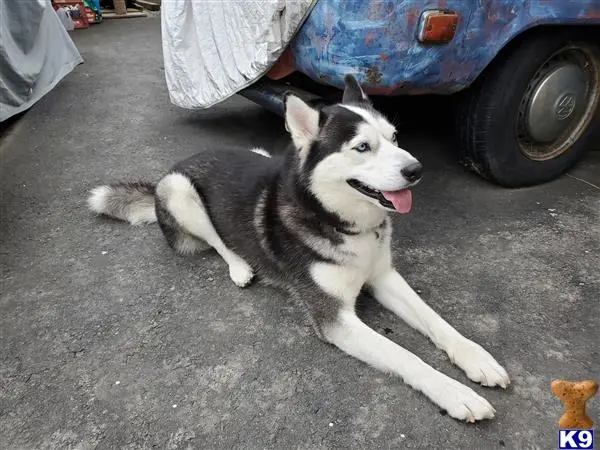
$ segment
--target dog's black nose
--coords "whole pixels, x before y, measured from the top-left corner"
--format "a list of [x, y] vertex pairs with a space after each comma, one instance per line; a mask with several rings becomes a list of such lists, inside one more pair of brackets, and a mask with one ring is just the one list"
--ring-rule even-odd
[[402, 175], [410, 182], [414, 182], [418, 180], [422, 177], [423, 167], [421, 163], [417, 162], [409, 165], [401, 170]]

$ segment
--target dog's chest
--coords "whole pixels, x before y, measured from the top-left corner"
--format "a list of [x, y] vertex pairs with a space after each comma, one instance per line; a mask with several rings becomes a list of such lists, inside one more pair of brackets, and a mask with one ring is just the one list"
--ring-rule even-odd
[[314, 263], [311, 268], [311, 275], [314, 281], [326, 292], [349, 303], [354, 302], [363, 285], [369, 280], [385, 258], [389, 251], [390, 227], [386, 224], [370, 232], [355, 235], [345, 234], [340, 243], [329, 249], [328, 255], [332, 262]]
[[374, 232], [365, 233], [358, 235], [349, 235], [344, 237], [343, 243], [337, 246], [338, 257], [335, 258], [340, 265], [356, 269], [368, 273], [370, 268], [379, 259], [384, 248], [384, 237], [380, 231], [372, 231]]

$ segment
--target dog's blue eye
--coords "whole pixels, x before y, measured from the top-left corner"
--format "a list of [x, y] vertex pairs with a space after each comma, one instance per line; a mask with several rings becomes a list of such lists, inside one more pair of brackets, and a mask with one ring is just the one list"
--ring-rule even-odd
[[397, 132], [394, 132], [393, 136], [392, 137], [392, 143], [397, 144]]
[[370, 146], [368, 143], [364, 142], [353, 148], [357, 151], [363, 153], [361, 152], [366, 152], [371, 150]]

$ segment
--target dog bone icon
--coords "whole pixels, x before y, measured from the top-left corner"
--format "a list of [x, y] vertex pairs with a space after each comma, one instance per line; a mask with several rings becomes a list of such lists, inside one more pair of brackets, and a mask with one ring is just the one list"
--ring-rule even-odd
[[551, 384], [551, 390], [555, 396], [559, 398], [564, 405], [564, 414], [560, 417], [558, 425], [562, 429], [589, 429], [593, 427], [593, 422], [586, 412], [586, 402], [595, 395], [599, 388], [598, 383], [592, 380], [587, 380], [579, 382], [572, 382], [565, 380], [553, 380]]

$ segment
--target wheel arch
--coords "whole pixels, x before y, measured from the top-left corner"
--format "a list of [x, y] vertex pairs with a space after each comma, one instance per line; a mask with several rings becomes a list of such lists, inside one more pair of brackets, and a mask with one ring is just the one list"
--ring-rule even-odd
[[525, 40], [549, 33], [563, 33], [567, 36], [571, 36], [575, 39], [582, 39], [596, 42], [600, 42], [600, 23], [584, 24], [580, 23], [568, 24], [558, 24], [549, 22], [547, 23], [535, 23], [523, 28], [509, 38], [489, 60], [469, 83], [461, 91], [467, 90], [472, 86], [477, 83], [509, 54]]

